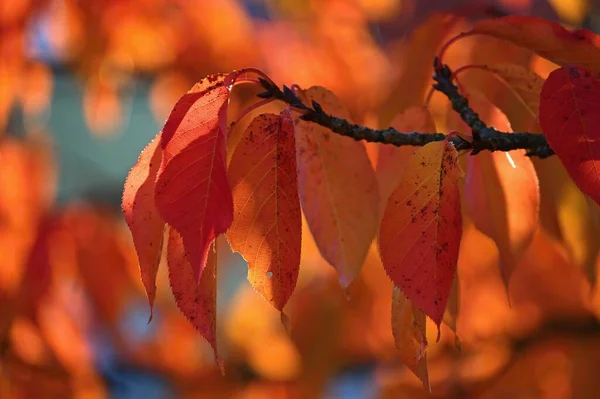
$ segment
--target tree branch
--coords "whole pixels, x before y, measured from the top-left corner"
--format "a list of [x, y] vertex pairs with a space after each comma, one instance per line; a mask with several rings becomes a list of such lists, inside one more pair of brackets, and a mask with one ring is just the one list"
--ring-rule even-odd
[[[493, 151], [509, 151], [517, 149], [525, 149], [528, 156], [537, 156], [543, 158], [555, 154], [549, 146], [544, 135], [529, 133], [506, 133], [487, 126], [480, 120], [478, 115], [469, 107], [467, 99], [458, 92], [458, 88], [452, 83], [452, 73], [448, 66], [439, 64], [437, 57], [434, 61], [435, 74], [433, 78], [436, 82], [433, 87], [447, 96], [455, 110], [472, 130], [473, 141], [469, 141], [459, 136], [454, 136], [449, 139], [457, 150], [471, 150], [471, 154], [474, 155], [484, 150]], [[358, 140], [400, 146], [423, 146], [431, 142], [442, 141], [447, 137], [442, 133], [435, 133], [413, 132], [403, 133], [391, 127], [381, 130], [369, 128], [361, 125], [353, 124], [343, 119], [327, 114], [317, 102], [313, 101], [310, 107], [304, 104], [289, 87], [283, 85], [283, 90], [260, 77], [259, 80], [266, 91], [257, 95], [261, 98], [272, 98], [282, 101], [295, 108], [304, 112], [300, 119], [312, 122], [327, 128], [335, 133]]]

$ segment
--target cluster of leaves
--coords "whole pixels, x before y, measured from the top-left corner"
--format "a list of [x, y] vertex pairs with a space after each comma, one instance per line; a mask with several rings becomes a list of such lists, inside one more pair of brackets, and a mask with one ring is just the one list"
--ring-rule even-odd
[[[442, 71], [441, 60], [448, 45], [460, 38], [476, 34], [489, 35], [529, 49], [564, 67], [554, 70], [545, 82], [514, 66], [465, 66], [487, 70], [505, 82], [532, 112], [532, 132], [514, 134], [515, 143], [508, 148], [497, 145], [498, 137], [487, 132], [512, 133], [508, 119], [477, 93], [450, 94], [437, 76], [435, 88], [447, 95], [468, 129], [402, 143], [406, 134], [393, 129], [387, 133], [398, 146], [381, 148], [374, 168], [361, 138], [368, 140], [365, 127], [349, 124], [350, 114], [330, 90], [317, 86], [304, 90], [295, 85], [280, 92], [265, 73], [251, 68], [205, 78], [178, 100], [160, 133], [144, 150], [126, 181], [122, 207], [132, 234], [150, 304], [154, 302], [158, 262], [165, 249], [172, 291], [180, 310], [211, 344], [216, 352], [216, 237], [225, 233], [232, 248], [247, 260], [249, 283], [281, 313], [296, 285], [300, 263], [302, 213], [323, 258], [337, 270], [341, 286], [348, 287], [360, 271], [372, 241], [376, 236], [383, 266], [394, 285], [392, 324], [397, 344], [407, 365], [425, 382], [427, 378], [424, 353], [426, 348], [425, 315], [441, 326], [456, 272], [463, 226], [459, 186], [464, 186], [467, 210], [478, 229], [493, 239], [499, 249], [505, 283], [532, 241], [537, 228], [540, 197], [537, 174], [528, 155], [537, 155], [517, 140], [544, 132], [536, 142], [547, 140], [546, 146], [555, 152], [578, 187], [600, 204], [600, 177], [596, 139], [600, 86], [596, 74], [600, 61], [600, 37], [588, 31], [571, 32], [542, 18], [508, 17], [478, 22], [471, 31], [458, 36], [441, 49], [437, 75]], [[278, 114], [260, 114], [250, 123], [239, 142], [229, 146], [228, 106], [234, 85], [253, 83], [268, 89], [258, 96], [264, 98], [236, 116], [238, 121], [250, 111], [277, 98], [289, 105]], [[427, 107], [409, 108], [394, 124], [416, 134], [437, 131]], [[459, 164], [459, 150], [452, 138], [457, 136], [477, 150], [467, 161], [465, 173]], [[345, 126], [345, 137], [338, 135], [332, 119]], [[535, 131], [539, 105], [539, 130]]]

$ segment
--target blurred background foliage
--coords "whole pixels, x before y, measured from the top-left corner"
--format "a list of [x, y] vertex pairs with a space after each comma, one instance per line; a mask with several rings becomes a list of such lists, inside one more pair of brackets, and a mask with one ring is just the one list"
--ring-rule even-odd
[[[594, 291], [600, 235], [599, 212], [572, 184], [557, 159], [535, 160], [542, 192], [541, 226], [506, 292], [499, 273], [497, 248], [466, 219], [458, 271], [458, 287], [438, 344], [432, 324], [428, 357], [433, 394], [429, 394], [400, 361], [395, 351], [390, 324], [392, 287], [373, 248], [357, 281], [344, 293], [331, 269], [320, 256], [306, 228], [299, 285], [287, 308], [292, 323], [291, 336], [282, 328], [279, 314], [258, 296], [245, 281], [245, 263], [220, 240], [218, 315], [219, 345], [226, 361], [225, 377], [215, 369], [210, 348], [175, 309], [164, 268], [159, 275], [159, 290], [152, 321], [137, 269], [137, 260], [119, 208], [124, 178], [145, 144], [155, 135], [177, 98], [205, 75], [248, 66], [263, 68], [278, 84], [323, 85], [334, 91], [349, 106], [355, 122], [384, 128], [406, 107], [422, 104], [429, 89], [432, 59], [443, 43], [478, 19], [517, 13], [559, 20], [569, 26], [598, 30], [600, 5], [586, 0], [419, 1], [415, 0], [8, 0], [0, 2], [0, 335], [0, 398], [140, 398], [387, 397], [585, 398], [597, 395], [600, 342], [593, 316], [600, 314], [600, 294]], [[528, 52], [487, 37], [471, 37], [450, 48], [445, 61], [455, 68], [471, 63], [509, 62], [526, 66], [545, 78], [554, 66]], [[516, 103], [504, 86], [481, 71], [471, 70], [460, 76], [462, 85], [478, 89], [510, 115]], [[430, 103], [439, 131], [462, 129], [446, 100], [435, 93]], [[238, 88], [231, 106], [238, 110], [254, 101], [255, 89]], [[246, 118], [232, 131], [231, 147], [251, 118]], [[366, 145], [375, 163], [378, 147]]]

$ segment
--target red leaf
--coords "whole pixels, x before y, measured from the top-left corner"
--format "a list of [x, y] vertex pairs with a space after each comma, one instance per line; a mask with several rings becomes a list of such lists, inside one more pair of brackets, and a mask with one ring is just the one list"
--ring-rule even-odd
[[257, 116], [247, 128], [244, 139], [239, 143], [232, 157], [228, 172], [233, 193], [234, 207], [234, 221], [227, 234], [232, 249], [241, 253], [248, 263], [248, 280], [257, 291], [276, 308], [281, 312], [294, 290], [299, 272], [302, 224], [298, 189], [293, 121], [290, 110], [284, 110], [281, 115], [265, 114]]
[[194, 275], [183, 245], [183, 240], [176, 230], [170, 227], [168, 229], [167, 260], [170, 284], [176, 304], [179, 309], [189, 321], [211, 345], [218, 363], [216, 336], [216, 325], [217, 259], [216, 248], [212, 245], [208, 247], [205, 269], [198, 283]]
[[[322, 256], [338, 271], [340, 282], [346, 288], [358, 274], [364, 262], [376, 231], [380, 216], [379, 211], [380, 196], [376, 178], [364, 145], [357, 141], [333, 133], [327, 129], [310, 122], [303, 121], [298, 118], [295, 122], [299, 191], [302, 206], [308, 225]], [[312, 87], [300, 93], [309, 105], [313, 101], [318, 102], [326, 112], [348, 119], [348, 111], [332, 92], [321, 87]]]
[[595, 71], [600, 71], [600, 36], [588, 30], [569, 31], [557, 23], [538, 17], [512, 15], [506, 17], [482, 20], [476, 23], [472, 32], [476, 33], [485, 34], [512, 42], [516, 45], [527, 48], [555, 63], [561, 65], [575, 64], [584, 66]]
[[146, 291], [151, 309], [152, 309], [156, 293], [156, 278], [162, 250], [164, 222], [160, 216], [154, 202], [155, 180], [161, 163], [160, 132], [141, 153], [137, 163], [131, 170], [125, 183], [122, 202], [122, 209], [127, 223], [131, 232], [139, 261], [141, 278]]
[[583, 68], [571, 66], [561, 68], [552, 72], [543, 86], [540, 103], [540, 125], [550, 145], [557, 154], [573, 180], [582, 192], [590, 196], [596, 203], [600, 203], [600, 81], [587, 70]]
[[231, 192], [226, 175], [226, 114], [231, 86], [242, 70], [228, 75], [212, 75], [197, 84], [178, 101], [168, 118], [162, 131], [161, 144], [163, 151], [162, 163], [157, 175], [155, 197], [156, 205], [164, 221], [180, 233], [196, 279], [200, 276], [204, 267], [209, 246], [219, 234], [224, 233], [232, 223], [233, 215], [233, 205]]
[[458, 184], [458, 180], [462, 173], [457, 161], [457, 152], [447, 139], [446, 141], [431, 143], [420, 149], [412, 156], [403, 179], [394, 191], [389, 199], [381, 225], [379, 236], [379, 246], [384, 268], [396, 286], [400, 288], [416, 307], [422, 310], [439, 326], [443, 317], [455, 274], [462, 231], [462, 222]]

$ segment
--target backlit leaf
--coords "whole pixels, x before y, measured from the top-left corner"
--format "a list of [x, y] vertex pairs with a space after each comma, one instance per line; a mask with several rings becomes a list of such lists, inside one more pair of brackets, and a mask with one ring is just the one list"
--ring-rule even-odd
[[414, 306], [408, 298], [396, 287], [394, 287], [392, 299], [392, 331], [394, 336], [395, 344], [405, 365], [409, 367], [414, 374], [421, 380], [426, 388], [430, 390], [430, 385], [427, 367], [426, 348], [427, 348], [426, 327], [426, 317], [423, 311]]
[[[379, 185], [382, 204], [383, 209], [389, 197], [400, 181], [412, 154], [418, 149], [418, 147], [406, 146], [397, 147], [390, 145], [380, 145], [376, 168], [377, 177]], [[435, 124], [428, 109], [422, 106], [409, 108], [394, 119], [391, 126], [402, 132], [436, 132]]]
[[596, 203], [600, 204], [600, 137], [600, 81], [587, 70], [580, 67], [571, 66], [558, 69], [551, 73], [545, 83], [541, 94], [540, 111], [540, 124], [550, 145], [554, 149], [573, 180], [582, 191], [593, 199]]
[[[500, 100], [494, 98], [494, 103], [506, 113], [514, 129], [520, 131], [540, 132], [540, 128], [538, 124], [539, 100], [541, 91], [544, 81], [539, 75], [517, 64], [498, 64], [486, 66], [505, 86], [513, 95], [504, 97]], [[521, 107], [517, 107], [511, 106], [515, 99], [520, 103]]]
[[588, 30], [569, 31], [558, 23], [537, 17], [513, 15], [494, 19], [487, 19], [477, 22], [474, 27], [473, 32], [488, 35], [509, 41], [516, 45], [530, 49], [539, 55], [559, 65], [577, 64], [595, 71], [600, 71], [600, 36]]
[[198, 283], [194, 275], [183, 245], [183, 240], [176, 230], [170, 227], [168, 229], [167, 262], [169, 274], [169, 279], [176, 305], [193, 326], [197, 329], [213, 348], [216, 360], [218, 360], [216, 337], [216, 324], [217, 256], [215, 247], [211, 244], [208, 249], [205, 269]]
[[[505, 282], [507, 284], [515, 266], [530, 244], [538, 225], [540, 197], [538, 179], [532, 162], [525, 154], [524, 149], [507, 152], [483, 152], [467, 158], [467, 167], [465, 189], [466, 207], [477, 228], [494, 240], [499, 250], [502, 275]], [[483, 121], [501, 131], [511, 131], [510, 125], [505, 115], [482, 96], [473, 94], [470, 98], [471, 105], [480, 115]]]
[[420, 149], [412, 156], [403, 179], [393, 193], [388, 201], [379, 232], [379, 246], [384, 268], [394, 283], [411, 301], [417, 308], [422, 310], [439, 326], [443, 317], [455, 274], [462, 231], [462, 221], [458, 185], [458, 181], [462, 174], [457, 161], [457, 152], [447, 139], [446, 141], [431, 143]]
[[156, 278], [162, 250], [164, 222], [160, 216], [154, 202], [155, 179], [161, 162], [160, 132], [141, 153], [137, 163], [131, 170], [126, 180], [123, 194], [122, 209], [127, 223], [131, 231], [139, 262], [141, 276], [148, 298], [150, 306], [152, 309], [156, 293]]
[[164, 220], [172, 227], [180, 233], [196, 280], [200, 276], [204, 267], [209, 246], [219, 234], [224, 233], [232, 223], [233, 215], [233, 201], [226, 174], [226, 113], [230, 90], [230, 84], [235, 75], [211, 75], [197, 84], [177, 102], [165, 124], [161, 135], [162, 163], [157, 175], [155, 196], [156, 206]]
[[[343, 137], [315, 124], [297, 119], [295, 121], [299, 191], [302, 207], [311, 231], [321, 254], [339, 273], [341, 283], [345, 288], [356, 277], [366, 257], [369, 247], [376, 232], [379, 219], [379, 210], [380, 196], [375, 174], [363, 144], [347, 137]], [[309, 105], [313, 100], [318, 102], [326, 112], [344, 118], [349, 118], [348, 112], [333, 93], [321, 87], [312, 87], [300, 94]]]
[[248, 280], [257, 291], [276, 308], [281, 312], [294, 290], [299, 273], [302, 223], [298, 192], [293, 121], [291, 111], [287, 110], [280, 115], [263, 114], [256, 117], [248, 127], [244, 137], [238, 145], [232, 157], [228, 172], [229, 180], [232, 188], [234, 205], [234, 221], [227, 234], [232, 249], [241, 253], [248, 263]]

